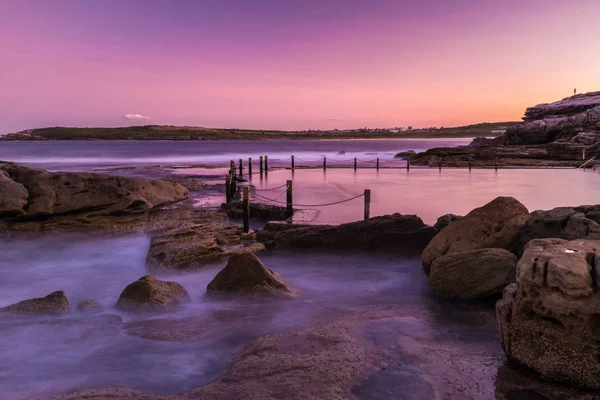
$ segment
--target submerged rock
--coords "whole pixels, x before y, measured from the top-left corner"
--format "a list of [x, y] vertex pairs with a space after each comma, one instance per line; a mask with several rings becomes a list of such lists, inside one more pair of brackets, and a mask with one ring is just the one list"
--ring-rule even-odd
[[176, 282], [167, 281], [163, 281], [151, 275], [147, 275], [128, 285], [122, 292], [116, 305], [118, 308], [128, 310], [156, 310], [174, 307], [186, 302], [190, 302], [190, 296], [186, 289], [180, 284]]
[[25, 300], [0, 309], [0, 314], [5, 313], [16, 315], [39, 316], [47, 315], [54, 316], [60, 316], [70, 313], [70, 306], [66, 294], [62, 291], [56, 291], [44, 297]]
[[509, 359], [536, 371], [545, 379], [566, 383], [573, 386], [591, 389], [600, 389], [600, 365], [598, 359], [600, 344], [598, 338], [600, 323], [599, 314], [600, 294], [598, 290], [598, 266], [600, 262], [600, 241], [568, 241], [560, 239], [537, 239], [529, 243], [517, 266], [516, 283], [507, 286], [501, 299], [495, 307], [500, 328], [502, 346]]
[[81, 313], [85, 313], [90, 314], [100, 312], [104, 309], [103, 308], [97, 301], [93, 300], [86, 300], [79, 302], [76, 308], [77, 311]]
[[454, 221], [437, 234], [422, 252], [422, 261], [426, 274], [429, 275], [431, 264], [439, 257], [449, 254], [487, 248], [502, 248], [510, 251], [516, 248], [519, 235], [529, 215], [527, 208], [513, 197], [498, 197], [483, 206], [473, 210], [463, 217]]
[[152, 269], [168, 269], [187, 270], [201, 267], [207, 264], [237, 254], [260, 252], [265, 249], [264, 245], [253, 240], [251, 236], [245, 236], [239, 226], [229, 225], [218, 223], [208, 223], [180, 229], [176, 229], [159, 234], [152, 238], [146, 260], [146, 265]]
[[297, 225], [278, 223], [268, 223], [262, 231], [258, 232], [257, 239], [270, 247], [279, 248], [294, 248], [328, 250], [376, 250], [408, 255], [418, 255], [437, 232], [432, 226], [426, 225], [417, 215], [409, 215], [393, 214], [335, 226], [329, 225]]
[[429, 279], [430, 285], [437, 295], [444, 298], [470, 299], [487, 297], [501, 294], [504, 287], [515, 280], [516, 265], [518, 260], [516, 256], [507, 250], [496, 248], [489, 248], [449, 254], [436, 258], [430, 266]]
[[231, 256], [225, 268], [221, 270], [211, 282], [207, 285], [207, 295], [212, 297], [216, 296], [239, 295], [252, 297], [281, 298], [293, 298], [297, 296], [296, 291], [287, 285], [279, 275], [274, 271], [265, 267], [255, 254], [243, 254]]

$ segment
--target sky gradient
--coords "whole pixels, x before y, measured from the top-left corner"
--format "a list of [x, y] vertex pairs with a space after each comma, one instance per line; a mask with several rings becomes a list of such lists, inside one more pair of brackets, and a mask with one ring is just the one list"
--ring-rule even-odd
[[0, 133], [47, 126], [124, 126], [136, 124], [163, 124], [266, 129], [318, 129], [408, 126], [449, 126], [488, 121], [519, 120], [527, 106], [571, 96], [574, 87], [580, 92], [600, 90], [600, 0], [339, 0], [163, 0], [0, 0]]

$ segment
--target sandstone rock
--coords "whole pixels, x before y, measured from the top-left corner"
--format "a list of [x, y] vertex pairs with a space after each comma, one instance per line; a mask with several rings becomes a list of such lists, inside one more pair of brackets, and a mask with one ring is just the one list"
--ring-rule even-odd
[[436, 233], [436, 229], [431, 226], [425, 225], [418, 216], [410, 215], [393, 214], [335, 226], [325, 225], [300, 225], [269, 223], [257, 236], [258, 240], [277, 248], [295, 248], [329, 250], [374, 250], [391, 252], [406, 255], [418, 255]]
[[440, 231], [448, 225], [453, 221], [458, 219], [462, 217], [454, 214], [445, 214], [437, 219], [436, 223], [434, 225], [434, 229], [435, 227], [437, 231]]
[[[181, 185], [168, 182], [141, 178], [120, 177], [88, 173], [60, 172], [52, 173], [41, 169], [24, 167], [9, 163], [0, 163], [0, 169], [9, 176], [11, 180], [20, 184], [27, 190], [28, 198], [26, 213], [28, 217], [81, 213], [109, 215], [116, 213], [127, 213], [144, 211], [186, 199], [189, 195], [188, 191]], [[22, 197], [22, 192], [17, 191], [12, 201], [19, 201]]]
[[288, 286], [278, 274], [272, 270], [265, 267], [255, 254], [244, 254], [231, 256], [225, 268], [221, 270], [211, 282], [207, 285], [207, 295], [212, 297], [216, 296], [239, 295], [263, 298], [293, 298], [297, 295], [295, 290]]
[[156, 310], [174, 307], [186, 302], [190, 301], [190, 297], [186, 289], [180, 284], [176, 282], [162, 281], [151, 275], [147, 275], [128, 285], [122, 292], [116, 305], [118, 308], [128, 310]]
[[600, 205], [594, 206], [566, 207], [558, 207], [551, 210], [539, 210], [531, 213], [520, 234], [519, 239], [518, 254], [522, 254], [526, 244], [531, 240], [541, 238], [559, 238], [568, 240], [581, 239], [600, 239]]
[[463, 217], [453, 222], [437, 234], [422, 252], [422, 261], [426, 274], [429, 275], [429, 269], [434, 260], [439, 257], [448, 254], [487, 248], [502, 248], [512, 251], [517, 247], [519, 235], [529, 215], [528, 211], [525, 206], [512, 197], [498, 197], [485, 205], [473, 210]]
[[152, 238], [146, 260], [146, 265], [152, 269], [171, 269], [184, 270], [202, 267], [209, 263], [237, 254], [258, 252], [265, 249], [263, 244], [250, 240], [243, 240], [240, 227], [232, 225], [208, 223], [169, 231], [159, 234]]
[[582, 132], [580, 133], [579, 133], [570, 140], [573, 141], [573, 142], [583, 144], [587, 146], [600, 142], [600, 132]]
[[24, 186], [12, 180], [5, 171], [0, 170], [0, 218], [4, 217], [8, 217], [25, 214], [25, 207], [27, 203], [28, 193]]
[[100, 312], [104, 309], [103, 308], [97, 301], [93, 300], [84, 300], [77, 304], [76, 310], [81, 313], [88, 313], [88, 314]]
[[67, 297], [63, 291], [56, 291], [42, 298], [35, 298], [22, 301], [0, 309], [0, 314], [6, 313], [14, 315], [41, 316], [44, 315], [58, 316], [70, 313], [70, 306]]
[[492, 138], [486, 137], [477, 137], [473, 139], [469, 146], [481, 147], [494, 146], [504, 145], [504, 136], [500, 136]]
[[550, 116], [572, 115], [581, 113], [600, 105], [600, 91], [579, 94], [565, 98], [557, 102], [540, 104], [533, 107], [529, 107], [525, 112], [524, 120], [535, 120]]
[[502, 299], [495, 306], [501, 333], [502, 346], [509, 359], [536, 371], [545, 379], [562, 382], [578, 387], [600, 389], [600, 365], [598, 361], [600, 346], [598, 339], [600, 323], [598, 311], [600, 303], [600, 294], [598, 290], [598, 263], [600, 259], [600, 241], [568, 241], [560, 239], [538, 239], [530, 241], [517, 265], [516, 282], [506, 287]]
[[515, 280], [517, 257], [507, 250], [495, 248], [482, 249], [449, 254], [436, 258], [430, 266], [429, 279], [430, 285], [439, 297], [448, 298], [468, 299], [481, 298], [501, 294], [504, 287]]

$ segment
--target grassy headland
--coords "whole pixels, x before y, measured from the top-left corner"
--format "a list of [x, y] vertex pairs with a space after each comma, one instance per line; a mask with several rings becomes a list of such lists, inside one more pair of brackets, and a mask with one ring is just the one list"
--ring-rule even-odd
[[444, 128], [404, 129], [372, 129], [330, 130], [287, 131], [265, 130], [231, 129], [223, 129], [183, 126], [167, 126], [153, 125], [107, 128], [51, 127], [23, 131], [0, 136], [0, 140], [267, 140], [271, 139], [286, 140], [347, 139], [418, 138], [454, 138], [484, 136], [498, 136], [498, 132], [517, 122], [500, 122], [498, 123], [483, 123], [458, 127]]

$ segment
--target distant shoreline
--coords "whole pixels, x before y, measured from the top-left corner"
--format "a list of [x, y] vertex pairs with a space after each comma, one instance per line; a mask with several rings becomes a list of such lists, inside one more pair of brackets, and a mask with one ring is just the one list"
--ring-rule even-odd
[[57, 127], [34, 129], [8, 134], [0, 136], [0, 141], [65, 141], [69, 140], [98, 141], [113, 140], [138, 141], [155, 140], [178, 141], [213, 140], [235, 141], [280, 140], [329, 140], [372, 139], [434, 139], [471, 138], [479, 136], [499, 136], [498, 131], [506, 128], [516, 122], [502, 122], [498, 123], [485, 123], [460, 127], [406, 130], [388, 129], [370, 129], [314, 131], [285, 131], [263, 130], [229, 129], [222, 129], [195, 127], [160, 126], [154, 125], [111, 128], [93, 128]]

